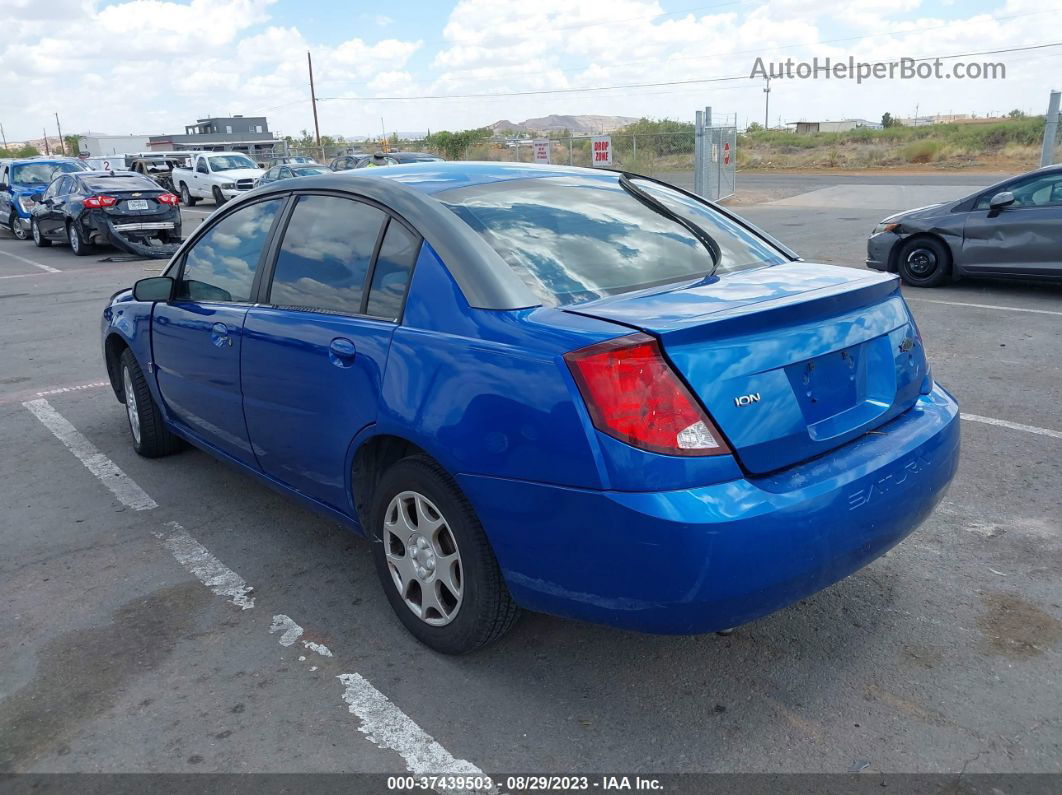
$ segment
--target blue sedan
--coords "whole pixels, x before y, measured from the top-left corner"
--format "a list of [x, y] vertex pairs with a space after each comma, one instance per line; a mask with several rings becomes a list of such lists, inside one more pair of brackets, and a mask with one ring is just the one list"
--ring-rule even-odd
[[400, 621], [422, 642], [443, 653], [469, 652], [503, 635], [523, 608], [650, 632], [684, 634], [726, 629], [784, 607], [858, 570], [912, 532], [937, 504], [956, 471], [959, 449], [958, 404], [932, 377], [918, 330], [892, 275], [804, 262], [779, 243], [723, 209], [666, 184], [632, 174], [516, 164], [431, 163], [306, 177], [262, 187], [221, 208], [186, 241], [163, 274], [115, 294], [102, 314], [102, 337], [108, 375], [141, 456], [162, 457], [189, 442], [368, 537], [385, 592]]

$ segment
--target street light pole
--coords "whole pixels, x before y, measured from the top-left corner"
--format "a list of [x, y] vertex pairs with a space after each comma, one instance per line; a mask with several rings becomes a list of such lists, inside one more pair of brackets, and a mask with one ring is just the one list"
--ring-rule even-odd
[[766, 76], [766, 85], [763, 89], [765, 96], [765, 117], [764, 128], [765, 130], [769, 129], [769, 95], [771, 90], [770, 87], [770, 76]]

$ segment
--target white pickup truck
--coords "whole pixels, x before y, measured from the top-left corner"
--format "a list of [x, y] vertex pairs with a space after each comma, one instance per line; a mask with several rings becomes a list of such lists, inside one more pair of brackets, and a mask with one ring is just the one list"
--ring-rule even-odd
[[236, 152], [181, 153], [189, 160], [189, 167], [172, 169], [171, 178], [183, 204], [192, 207], [200, 198], [211, 198], [219, 206], [229, 199], [233, 198], [253, 188], [258, 178], [264, 173], [247, 154]]

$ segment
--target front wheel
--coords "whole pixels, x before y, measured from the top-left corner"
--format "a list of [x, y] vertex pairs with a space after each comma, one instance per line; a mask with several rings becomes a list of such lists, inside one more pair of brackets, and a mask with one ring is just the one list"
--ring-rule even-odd
[[130, 350], [126, 348], [120, 359], [120, 370], [122, 389], [130, 431], [135, 451], [141, 456], [152, 458], [168, 455], [180, 449], [182, 445], [180, 439], [169, 431], [162, 418], [161, 412], [152, 395], [138, 363]]
[[9, 228], [15, 238], [19, 240], [26, 240], [28, 235], [22, 226], [19, 218], [16, 213], [12, 212], [9, 221]]
[[934, 287], [944, 283], [950, 272], [950, 255], [948, 249], [941, 241], [928, 237], [921, 237], [905, 241], [899, 250], [897, 263], [899, 275], [906, 284], [917, 287]]
[[35, 246], [41, 248], [49, 247], [52, 245], [52, 241], [44, 236], [41, 232], [36, 218], [31, 218], [31, 228], [32, 238]]
[[473, 508], [453, 480], [436, 462], [422, 455], [401, 460], [385, 472], [376, 490], [371, 515], [371, 534], [377, 571], [390, 604], [400, 620], [417, 639], [434, 650], [448, 654], [469, 653], [503, 636], [515, 622], [519, 612], [509, 593], [492, 550]]
[[226, 201], [226, 199], [218, 186], [213, 186], [212, 191], [213, 196], [215, 205], [219, 207], [223, 205]]
[[182, 183], [180, 187], [180, 200], [183, 205], [190, 207], [194, 206], [198, 202], [198, 198], [191, 196], [190, 192], [186, 184]]

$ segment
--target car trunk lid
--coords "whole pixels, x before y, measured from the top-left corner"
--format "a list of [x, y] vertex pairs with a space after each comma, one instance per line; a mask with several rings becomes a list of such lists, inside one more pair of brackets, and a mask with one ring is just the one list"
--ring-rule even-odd
[[571, 307], [567, 311], [615, 322], [656, 336], [670, 362], [697, 395], [729, 441], [742, 465], [751, 473], [769, 473], [826, 452], [889, 421], [915, 404], [929, 371], [916, 328], [899, 292], [895, 276], [804, 262], [796, 262], [714, 277], [695, 283], [621, 295]]

